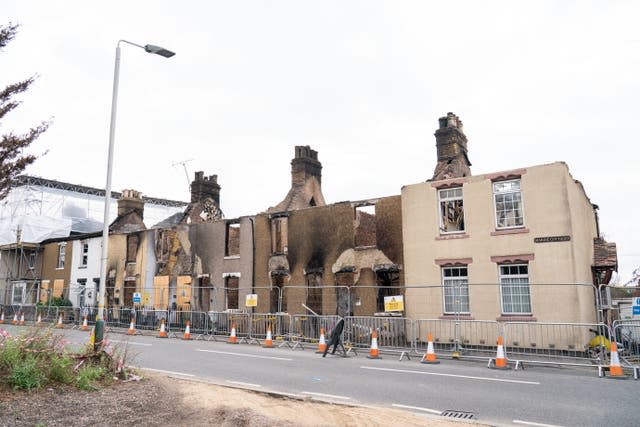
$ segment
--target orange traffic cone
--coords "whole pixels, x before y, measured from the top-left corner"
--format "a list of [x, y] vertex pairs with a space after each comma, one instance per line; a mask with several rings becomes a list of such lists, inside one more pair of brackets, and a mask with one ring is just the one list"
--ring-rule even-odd
[[18, 317], [17, 313], [14, 313], [14, 316], [12, 322], [13, 325], [17, 325], [18, 323]]
[[377, 359], [381, 358], [379, 355], [379, 353], [377, 341], [377, 331], [373, 329], [371, 336], [371, 345], [370, 352], [367, 358], [372, 359]]
[[320, 328], [320, 336], [318, 344], [318, 348], [316, 352], [317, 353], [324, 353], [327, 347], [327, 345], [325, 339], [325, 335], [324, 328]]
[[81, 328], [82, 331], [89, 331], [87, 316], [85, 314]]
[[161, 319], [161, 321], [159, 333], [158, 338], [168, 338], [167, 333], [165, 329], [165, 319]]
[[25, 313], [21, 312], [20, 320], [19, 321], [19, 325], [23, 326], [24, 324], [25, 326], [25, 321], [24, 314]]
[[267, 331], [266, 339], [265, 340], [263, 344], [263, 347], [266, 348], [271, 348], [273, 347], [272, 334], [271, 326], [269, 324]]
[[132, 317], [130, 323], [130, 325], [127, 332], [128, 335], [135, 335], [136, 332], [135, 327], [135, 317]]
[[428, 364], [437, 364], [441, 362], [436, 359], [433, 342], [432, 335], [430, 332], [428, 335], [428, 345], [426, 354], [422, 357], [421, 363]]
[[64, 328], [63, 321], [63, 315], [61, 314], [60, 313], [58, 321], [55, 327], [56, 328]]
[[0, 311], [0, 324], [4, 324], [5, 322], [5, 315], [3, 310], [1, 313]]
[[190, 322], [188, 321], [187, 320], [183, 338], [181, 339], [185, 340], [189, 340], [191, 339], [190, 332]]
[[228, 343], [231, 344], [238, 344], [236, 333], [236, 326], [234, 322], [232, 325], [231, 333]]
[[499, 336], [497, 342], [497, 354], [495, 359], [495, 363], [493, 368], [498, 369], [509, 369], [506, 358], [503, 345], [503, 340], [502, 336]]
[[617, 349], [617, 345], [615, 341], [612, 341], [611, 344], [610, 365], [609, 367], [610, 377], [621, 379], [626, 379], [626, 377], [621, 366]]

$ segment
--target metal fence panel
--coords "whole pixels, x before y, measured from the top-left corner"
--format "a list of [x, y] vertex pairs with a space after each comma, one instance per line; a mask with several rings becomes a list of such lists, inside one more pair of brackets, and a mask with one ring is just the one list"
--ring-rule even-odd
[[495, 343], [498, 337], [501, 333], [501, 325], [496, 321], [470, 320], [440, 319], [420, 319], [416, 321], [416, 330], [415, 347], [416, 351], [422, 353], [426, 352], [428, 340], [428, 334], [432, 334], [434, 349], [437, 352], [459, 351], [465, 354], [476, 353], [495, 352]]
[[366, 348], [371, 346], [371, 331], [376, 329], [378, 336], [377, 340], [379, 348], [406, 350], [408, 348], [412, 348], [411, 336], [413, 335], [413, 320], [402, 317], [382, 317], [354, 316], [345, 318], [345, 324], [344, 341], [352, 346]]

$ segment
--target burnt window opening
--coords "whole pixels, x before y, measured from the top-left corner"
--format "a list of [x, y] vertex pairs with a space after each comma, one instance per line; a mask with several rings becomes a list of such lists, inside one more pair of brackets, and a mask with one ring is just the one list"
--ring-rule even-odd
[[205, 276], [198, 279], [198, 288], [197, 292], [198, 300], [200, 307], [200, 311], [210, 311], [211, 301], [211, 292], [212, 288], [210, 284], [210, 280], [209, 276]]
[[240, 256], [240, 223], [227, 223], [226, 226], [225, 252], [225, 256]]
[[239, 277], [235, 276], [229, 276], [225, 278], [225, 281], [227, 309], [239, 309]]
[[351, 299], [355, 301], [355, 294], [352, 298], [351, 294], [354, 288], [355, 275], [353, 271], [340, 271], [335, 274], [335, 278], [337, 301], [337, 314], [342, 317], [354, 315], [353, 307], [350, 303]]
[[136, 290], [136, 284], [135, 280], [125, 280], [123, 287], [123, 296], [124, 306], [129, 307], [133, 307], [133, 295]]
[[317, 314], [322, 315], [323, 296], [322, 291], [322, 271], [314, 271], [316, 272], [311, 272], [305, 275], [305, 278], [307, 290], [307, 296], [306, 303], [307, 307]]
[[287, 251], [288, 227], [288, 223], [286, 217], [271, 218], [272, 253], [277, 254], [285, 254]]
[[127, 236], [127, 244], [126, 263], [136, 263], [136, 255], [138, 250], [139, 242], [139, 236], [136, 234], [132, 234]]
[[317, 206], [317, 204], [314, 197], [312, 197], [309, 202], [309, 204], [312, 208], [313, 207]]
[[376, 233], [376, 227], [375, 204], [367, 205], [355, 207], [354, 212], [354, 221], [355, 231], [354, 242], [356, 247], [376, 246], [377, 242]]
[[[282, 275], [272, 275], [271, 277], [273, 289], [270, 293], [270, 313], [276, 313], [280, 311], [286, 312], [287, 308], [287, 303], [286, 298], [283, 292], [283, 289], [286, 276]], [[282, 308], [279, 307], [279, 297], [282, 293]]]
[[465, 231], [463, 200], [462, 187], [455, 188], [452, 188], [439, 190], [438, 194], [439, 198], [440, 214], [440, 229], [441, 233], [452, 233]]
[[376, 305], [377, 312], [384, 312], [384, 298], [403, 294], [400, 287], [399, 272], [395, 269], [382, 269], [376, 271], [376, 286], [378, 287]]

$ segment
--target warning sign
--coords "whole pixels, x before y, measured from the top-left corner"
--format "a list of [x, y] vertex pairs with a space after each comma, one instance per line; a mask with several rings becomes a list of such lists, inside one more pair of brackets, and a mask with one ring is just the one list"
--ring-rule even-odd
[[257, 305], [258, 299], [258, 295], [256, 294], [247, 294], [245, 303], [246, 307], [256, 307]]
[[404, 304], [402, 294], [397, 296], [388, 296], [384, 297], [384, 306], [385, 312], [395, 312], [404, 311]]

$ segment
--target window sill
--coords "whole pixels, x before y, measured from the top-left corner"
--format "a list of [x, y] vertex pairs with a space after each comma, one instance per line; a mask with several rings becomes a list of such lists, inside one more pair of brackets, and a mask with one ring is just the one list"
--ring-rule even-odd
[[468, 234], [464, 233], [460, 233], [458, 234], [446, 234], [440, 235], [435, 237], [435, 240], [447, 240], [462, 239], [471, 237]]
[[225, 260], [234, 259], [239, 259], [240, 257], [240, 255], [232, 255], [228, 256], [225, 256], [224, 258]]
[[88, 267], [85, 265], [80, 265], [82, 266], [78, 266], [78, 269], [85, 269]]
[[529, 233], [529, 229], [525, 227], [520, 228], [505, 229], [493, 231], [489, 234], [492, 236], [506, 235], [513, 234], [524, 234]]
[[457, 316], [454, 314], [444, 314], [438, 317], [439, 320], [475, 320], [475, 318], [471, 316], [471, 315], [467, 313], [468, 314], [460, 314]]
[[56, 267], [55, 270], [64, 270], [64, 267]]
[[505, 322], [537, 322], [537, 318], [532, 315], [501, 315], [500, 317], [496, 318], [496, 321]]

